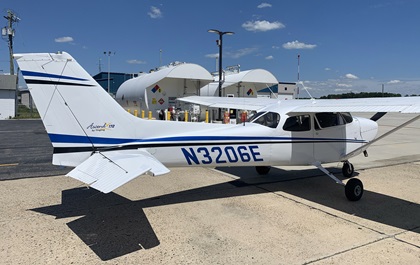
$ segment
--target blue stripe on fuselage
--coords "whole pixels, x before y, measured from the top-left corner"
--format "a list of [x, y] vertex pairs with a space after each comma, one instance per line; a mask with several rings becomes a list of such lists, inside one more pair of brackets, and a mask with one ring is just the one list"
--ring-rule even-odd
[[250, 143], [256, 143], [252, 141], [272, 141], [293, 142], [306, 141], [319, 142], [323, 141], [336, 142], [343, 142], [364, 143], [367, 141], [354, 139], [330, 138], [310, 138], [288, 137], [244, 136], [186, 136], [170, 137], [160, 138], [138, 139], [116, 138], [98, 137], [73, 135], [53, 134], [49, 134], [50, 140], [54, 143], [89, 144], [112, 144], [110, 145], [133, 143], [143, 143], [158, 142], [162, 143], [173, 142], [195, 142], [206, 141], [210, 142], [227, 141], [250, 141]]

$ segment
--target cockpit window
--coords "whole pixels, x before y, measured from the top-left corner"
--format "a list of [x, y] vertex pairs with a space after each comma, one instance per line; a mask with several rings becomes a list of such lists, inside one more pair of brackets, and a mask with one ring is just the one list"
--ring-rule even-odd
[[258, 112], [260, 113], [256, 113], [253, 117], [251, 117], [249, 122], [254, 123], [260, 124], [271, 128], [275, 128], [278, 126], [280, 118], [280, 116], [278, 113], [272, 112]]
[[298, 116], [293, 116], [288, 118], [285, 122], [283, 126], [283, 130], [287, 131], [291, 131], [295, 132], [300, 131], [309, 131], [310, 129], [310, 115], [300, 115]]
[[322, 113], [316, 113], [315, 116], [315, 129], [320, 130], [318, 129], [325, 128], [351, 123], [353, 121], [352, 117], [350, 113], [344, 113], [328, 112], [324, 112]]
[[346, 112], [345, 113], [341, 113], [341, 115], [342, 115], [344, 119], [347, 124], [352, 122], [353, 120], [353, 119], [350, 113]]

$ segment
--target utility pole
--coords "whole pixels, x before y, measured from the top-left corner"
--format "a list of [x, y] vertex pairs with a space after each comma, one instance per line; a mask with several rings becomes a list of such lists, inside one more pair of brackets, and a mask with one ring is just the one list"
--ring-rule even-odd
[[7, 11], [7, 16], [3, 17], [8, 21], [7, 26], [2, 29], [2, 36], [7, 38], [9, 48], [10, 68], [10, 75], [14, 75], [13, 51], [13, 40], [15, 32], [13, 28], [13, 24], [18, 22], [21, 20], [10, 10]]
[[[8, 21], [7, 26], [2, 28], [2, 37], [4, 37], [7, 39], [9, 48], [10, 72], [10, 75], [13, 76], [14, 74], [13, 50], [13, 40], [15, 32], [13, 28], [13, 24], [19, 22], [20, 20], [13, 11], [9, 10], [7, 12], [7, 16], [3, 17]], [[18, 114], [18, 97], [19, 93], [18, 86], [18, 81], [16, 76], [15, 98], [15, 116], [19, 115]]]

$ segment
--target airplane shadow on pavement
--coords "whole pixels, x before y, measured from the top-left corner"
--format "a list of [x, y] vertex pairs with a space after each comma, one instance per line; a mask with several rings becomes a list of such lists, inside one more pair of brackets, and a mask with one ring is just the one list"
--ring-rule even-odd
[[109, 260], [143, 249], [149, 249], [158, 246], [160, 242], [143, 210], [145, 208], [191, 202], [275, 192], [281, 194], [287, 198], [288, 194], [352, 215], [376, 222], [407, 230], [412, 230], [419, 226], [416, 220], [420, 220], [420, 205], [412, 202], [366, 190], [362, 199], [358, 202], [349, 202], [345, 197], [343, 189], [328, 178], [319, 174], [317, 170], [301, 170], [289, 171], [273, 168], [267, 176], [262, 177], [250, 172], [251, 168], [221, 168], [220, 170], [238, 176], [244, 175], [244, 178], [222, 183], [178, 192], [136, 201], [132, 201], [115, 193], [103, 194], [93, 189], [83, 188], [76, 188], [62, 191], [62, 204], [32, 209], [34, 211], [54, 216], [58, 219], [62, 218], [82, 216], [79, 218], [66, 224], [101, 260]]

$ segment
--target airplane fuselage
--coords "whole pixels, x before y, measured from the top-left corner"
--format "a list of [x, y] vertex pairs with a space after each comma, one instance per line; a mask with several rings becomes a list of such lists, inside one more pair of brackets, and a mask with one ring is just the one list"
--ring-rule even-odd
[[[163, 164], [168, 167], [198, 166], [203, 167], [232, 166], [266, 166], [309, 165], [317, 161], [323, 163], [327, 162], [338, 161], [347, 154], [373, 139], [377, 132], [377, 124], [369, 119], [351, 117], [347, 123], [340, 113], [331, 113], [313, 114], [286, 115], [282, 110], [271, 109], [260, 112], [261, 118], [253, 119], [245, 124], [231, 125], [196, 123], [187, 123], [167, 121], [150, 121], [137, 119], [143, 123], [158, 124], [152, 137], [142, 137], [143, 132], [135, 132], [139, 136], [128, 139], [118, 139], [124, 143], [118, 145], [114, 144], [116, 140], [101, 138], [101, 130], [94, 132], [99, 136], [91, 138], [97, 140], [96, 149], [106, 155], [107, 152], [117, 152], [122, 149], [134, 153], [138, 150], [145, 150], [155, 157]], [[78, 156], [80, 163], [92, 155], [92, 149], [89, 145], [82, 147], [75, 144], [74, 148], [60, 148], [57, 142], [54, 149], [54, 164], [70, 166], [78, 166], [73, 160]], [[337, 119], [330, 124], [319, 120], [330, 118]], [[264, 121], [263, 116], [271, 115], [269, 121]], [[67, 165], [66, 160], [73, 161]], [[88, 128], [94, 127], [89, 123]], [[273, 117], [279, 120], [272, 121]], [[111, 129], [117, 125], [112, 124]], [[107, 140], [111, 144], [106, 144]], [[71, 159], [67, 159], [70, 155]]]

